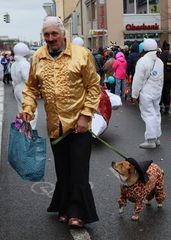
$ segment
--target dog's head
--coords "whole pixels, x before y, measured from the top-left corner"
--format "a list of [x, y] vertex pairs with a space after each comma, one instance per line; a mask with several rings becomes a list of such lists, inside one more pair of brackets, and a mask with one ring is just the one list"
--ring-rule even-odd
[[121, 184], [126, 186], [130, 186], [137, 182], [138, 178], [139, 180], [139, 175], [134, 165], [133, 165], [129, 162], [125, 160], [117, 163], [113, 162], [111, 164], [114, 175], [118, 178]]

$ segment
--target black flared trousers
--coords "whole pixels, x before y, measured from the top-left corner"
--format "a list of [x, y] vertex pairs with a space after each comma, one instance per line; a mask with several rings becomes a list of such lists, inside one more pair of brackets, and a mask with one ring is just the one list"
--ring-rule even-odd
[[72, 133], [68, 135], [58, 143], [55, 145], [51, 145], [54, 156], [57, 179], [55, 190], [52, 199], [51, 203], [48, 209], [49, 212], [59, 212], [59, 214], [67, 214], [69, 218], [74, 217], [80, 218], [86, 223], [90, 223], [98, 220], [93, 196], [91, 188], [89, 182], [89, 164], [91, 152], [92, 135], [89, 131], [85, 133], [77, 133], [79, 134]]

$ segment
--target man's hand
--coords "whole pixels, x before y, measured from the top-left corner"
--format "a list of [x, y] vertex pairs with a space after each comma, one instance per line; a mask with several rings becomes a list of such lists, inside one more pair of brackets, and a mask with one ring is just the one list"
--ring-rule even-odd
[[24, 122], [30, 122], [31, 120], [31, 115], [27, 113], [23, 112], [25, 113], [22, 113], [21, 118]]
[[75, 133], [83, 133], [87, 131], [88, 127], [88, 123], [90, 119], [90, 117], [84, 115], [80, 115], [80, 116], [75, 126]]

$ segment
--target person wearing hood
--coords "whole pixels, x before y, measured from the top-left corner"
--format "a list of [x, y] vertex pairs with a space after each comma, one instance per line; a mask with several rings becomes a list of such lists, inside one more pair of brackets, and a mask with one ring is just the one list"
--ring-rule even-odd
[[122, 52], [118, 52], [116, 55], [116, 60], [114, 62], [112, 67], [113, 67], [115, 73], [114, 73], [116, 80], [115, 90], [115, 94], [121, 96], [124, 100], [125, 96], [126, 79], [126, 72], [127, 66], [127, 62], [126, 62], [124, 54]]
[[157, 42], [153, 39], [144, 39], [144, 49], [145, 55], [139, 59], [137, 63], [133, 80], [132, 89], [132, 98], [135, 103], [139, 98], [139, 105], [141, 116], [145, 123], [145, 142], [139, 145], [140, 148], [155, 148], [161, 144], [159, 138], [161, 135], [161, 122], [160, 105], [159, 105], [161, 97], [163, 85], [163, 77], [164, 79], [163, 73], [164, 69], [163, 68], [163, 62], [158, 58], [157, 54]]
[[84, 46], [84, 40], [80, 37], [76, 36], [78, 37], [76, 37], [72, 40], [72, 44], [82, 46]]
[[133, 79], [133, 77], [135, 72], [135, 68], [136, 64], [140, 57], [139, 52], [139, 44], [136, 42], [134, 42], [132, 46], [129, 54], [127, 60], [127, 75], [131, 75]]
[[96, 51], [93, 53], [95, 66], [96, 66], [96, 70], [98, 74], [99, 74], [101, 79], [100, 80], [100, 85], [103, 85], [104, 83], [104, 75], [103, 66], [105, 61], [103, 53], [104, 53], [104, 51], [102, 47], [99, 47], [98, 51]]
[[171, 98], [171, 63], [171, 54], [169, 53], [170, 51], [170, 44], [165, 41], [164, 41], [161, 54], [160, 53], [160, 58], [163, 62], [164, 66], [164, 83], [163, 87], [161, 100], [160, 104], [160, 108], [161, 114], [168, 115], [169, 115], [170, 106]]
[[[22, 111], [22, 92], [24, 88], [26, 80], [28, 79], [30, 67], [30, 63], [27, 61], [26, 56], [29, 56], [30, 52], [30, 51], [27, 45], [21, 42], [18, 42], [14, 47], [14, 58], [15, 62], [12, 64], [11, 69], [11, 75], [14, 92], [14, 95], [17, 101], [18, 113], [21, 113]], [[37, 119], [37, 115], [38, 113], [36, 108], [35, 114], [35, 118], [30, 123], [32, 127], [32, 129], [35, 129], [36, 127]]]

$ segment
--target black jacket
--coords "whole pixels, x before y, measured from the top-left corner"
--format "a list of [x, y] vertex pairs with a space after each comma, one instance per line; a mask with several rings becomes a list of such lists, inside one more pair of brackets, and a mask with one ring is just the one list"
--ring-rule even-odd
[[168, 59], [169, 52], [165, 52], [165, 51], [160, 54], [160, 58], [163, 62], [164, 64], [164, 81], [166, 82], [167, 81], [171, 81], [171, 72], [167, 71], [166, 67], [166, 63]]

